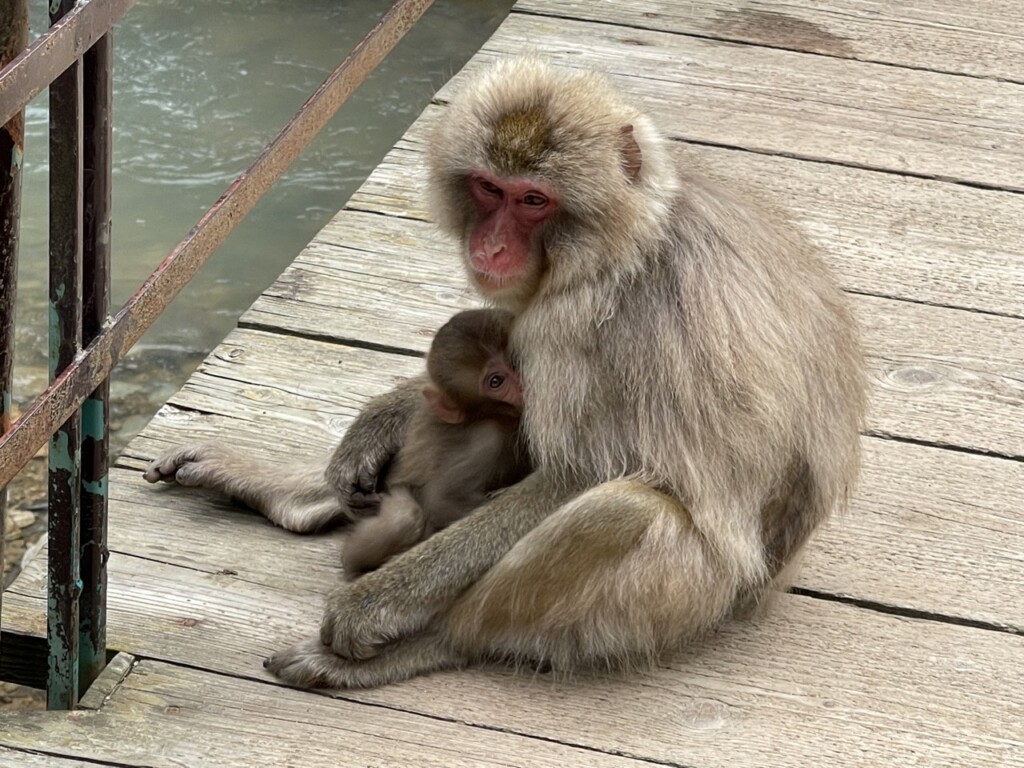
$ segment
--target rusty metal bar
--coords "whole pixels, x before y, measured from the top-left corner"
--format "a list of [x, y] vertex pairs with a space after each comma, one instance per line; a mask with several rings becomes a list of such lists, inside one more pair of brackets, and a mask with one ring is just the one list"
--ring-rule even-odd
[[[13, 406], [12, 391], [16, 294], [21, 195], [21, 169], [24, 147], [24, 112], [19, 109], [0, 129], [0, 313], [0, 417], [0, 434], [7, 432], [10, 427]], [[27, 46], [28, 28], [27, 0], [0, 0], [0, 69], [11, 61]], [[0, 485], [0, 615], [2, 615], [2, 580], [4, 557], [4, 534], [7, 499], [6, 482]]]
[[[73, 364], [82, 344], [82, 64], [77, 60], [52, 82], [49, 89], [49, 196], [49, 286], [50, 316], [49, 339], [50, 374], [52, 379]], [[48, 451], [49, 469], [48, 494], [48, 623], [49, 665], [47, 699], [48, 709], [74, 709], [78, 700], [80, 550], [80, 418], [77, 410], [69, 414], [51, 438]], [[51, 24], [73, 9], [75, 0], [60, 0], [50, 6]]]
[[[99, 39], [83, 58], [84, 101], [83, 135], [83, 343], [88, 344], [100, 333], [109, 311], [110, 283], [113, 56], [112, 32]], [[79, 601], [79, 695], [83, 695], [106, 665], [106, 588], [109, 433], [109, 379], [105, 379], [82, 405], [80, 568], [83, 589]]]
[[22, 110], [23, 106], [45, 88], [108, 31], [119, 18], [134, 4], [136, 0], [92, 0], [77, 5], [15, 59], [0, 77], [0, 124]]
[[433, 0], [399, 0], [317, 89], [247, 170], [241, 173], [106, 326], [104, 332], [89, 344], [72, 368], [60, 375], [31, 405], [6, 435], [0, 436], [0, 449], [6, 460], [0, 467], [0, 486], [4, 485], [44, 442], [50, 425], [70, 416], [108, 374], [217, 247], [371, 71], [431, 4]]

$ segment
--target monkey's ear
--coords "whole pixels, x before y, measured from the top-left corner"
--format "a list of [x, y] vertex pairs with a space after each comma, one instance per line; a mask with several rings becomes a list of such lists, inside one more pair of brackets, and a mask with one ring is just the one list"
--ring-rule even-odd
[[622, 126], [619, 132], [620, 136], [623, 170], [631, 182], [636, 182], [642, 166], [642, 153], [634, 135], [633, 124]]
[[452, 400], [433, 385], [428, 384], [423, 387], [422, 392], [425, 398], [439, 419], [446, 423], [454, 424], [461, 423], [465, 418], [465, 413]]

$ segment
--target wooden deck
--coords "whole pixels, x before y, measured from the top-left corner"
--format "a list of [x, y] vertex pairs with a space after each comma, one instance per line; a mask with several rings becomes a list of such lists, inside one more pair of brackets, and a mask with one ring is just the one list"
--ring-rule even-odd
[[[835, 0], [660, 2], [524, 0], [467, 69], [530, 47], [567, 65], [606, 69], [648, 106], [687, 160], [778, 202], [824, 247], [863, 324], [874, 385], [862, 483], [851, 510], [817, 537], [796, 588], [759, 621], [727, 626], [715, 638], [635, 679], [588, 677], [562, 684], [493, 667], [428, 676], [379, 690], [328, 696], [281, 688], [260, 667], [264, 656], [317, 629], [323, 595], [339, 580], [336, 536], [293, 537], [245, 511], [202, 495], [144, 485], [139, 469], [155, 453], [184, 440], [227, 436], [264, 456], [327, 452], [365, 401], [418, 369], [431, 334], [454, 310], [474, 304], [452, 250], [429, 226], [421, 201], [424, 135], [462, 76], [455, 77], [348, 205], [243, 317], [235, 330], [129, 448], [111, 475], [110, 646], [123, 651], [77, 712], [0, 715], [0, 766], [467, 766], [865, 766], [1024, 766], [1024, 177], [1024, 20], [1018, 0], [882, 2]], [[4, 626], [39, 633], [44, 631], [44, 566], [37, 560], [4, 598]]]

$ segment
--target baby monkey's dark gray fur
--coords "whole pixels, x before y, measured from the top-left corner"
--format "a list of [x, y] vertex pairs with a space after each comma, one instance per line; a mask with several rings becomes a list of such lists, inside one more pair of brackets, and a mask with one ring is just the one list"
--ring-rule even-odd
[[347, 534], [341, 551], [345, 575], [351, 579], [375, 568], [479, 507], [493, 492], [522, 480], [530, 470], [527, 454], [519, 433], [523, 391], [507, 351], [513, 315], [505, 311], [480, 309], [458, 313], [437, 332], [427, 358], [428, 383], [423, 387], [423, 399], [410, 425], [403, 444], [385, 478], [386, 491], [381, 497], [379, 514], [356, 522]]

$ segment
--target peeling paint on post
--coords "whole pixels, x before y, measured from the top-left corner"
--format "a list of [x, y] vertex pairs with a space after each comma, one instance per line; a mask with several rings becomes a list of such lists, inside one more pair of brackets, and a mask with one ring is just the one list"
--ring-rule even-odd
[[[21, 168], [24, 146], [24, 115], [21, 110], [0, 127], [0, 305], [3, 309], [0, 319], [0, 434], [8, 432], [12, 419], [12, 385], [16, 288], [21, 196]], [[26, 47], [28, 34], [27, 0], [0, 0], [0, 68], [4, 67]], [[7, 499], [6, 486], [0, 489], [0, 579], [4, 560], [4, 527]], [[2, 590], [0, 590], [0, 615], [2, 615]]]
[[[82, 63], [77, 60], [50, 85], [50, 210], [49, 215], [50, 297], [50, 368], [53, 378], [70, 365], [82, 346]], [[80, 415], [76, 413], [52, 436], [49, 449], [48, 590], [48, 628], [49, 658], [47, 702], [48, 709], [74, 709], [78, 700], [79, 658], [80, 537]], [[74, 0], [55, 0], [51, 5], [51, 24], [73, 8]]]
[[[83, 132], [83, 344], [88, 345], [101, 331], [108, 315], [110, 285], [112, 101], [112, 32], [97, 41], [83, 58], [84, 101]], [[81, 524], [80, 569], [83, 587], [79, 603], [80, 616], [79, 639], [79, 694], [83, 695], [106, 665], [107, 522], [108, 495], [107, 488], [109, 449], [109, 380], [105, 379], [82, 405]]]

